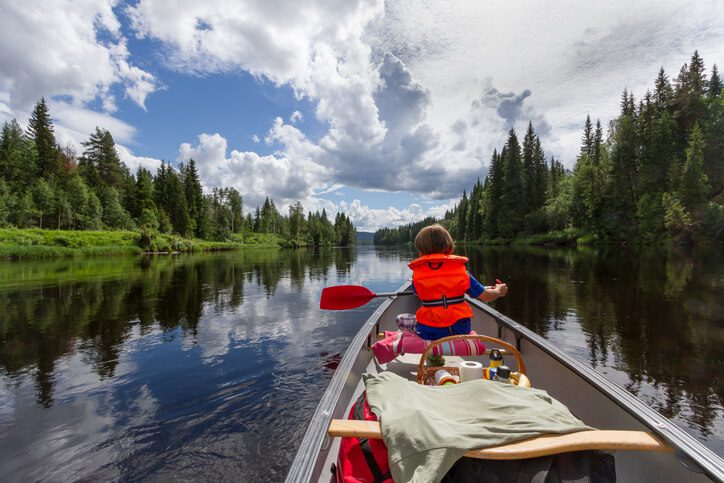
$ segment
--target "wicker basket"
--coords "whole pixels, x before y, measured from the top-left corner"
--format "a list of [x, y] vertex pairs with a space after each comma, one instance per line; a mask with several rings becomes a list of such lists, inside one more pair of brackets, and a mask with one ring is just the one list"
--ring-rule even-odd
[[515, 357], [516, 363], [519, 371], [524, 374], [526, 373], [525, 364], [519, 351], [514, 347], [505, 341], [488, 336], [468, 334], [470, 335], [456, 335], [440, 339], [431, 343], [423, 352], [418, 366], [417, 381], [419, 384], [430, 385], [435, 385], [434, 378], [435, 372], [440, 369], [445, 369], [452, 375], [459, 377], [459, 368], [446, 366], [442, 367], [432, 367], [424, 365], [428, 356], [434, 347], [449, 341], [461, 339], [472, 339], [491, 343], [505, 349]]
[[424, 385], [428, 385], [435, 386], [435, 373], [440, 370], [445, 370], [452, 375], [457, 377], [459, 382], [459, 367], [439, 366], [426, 366], [424, 369], [425, 373], [424, 378]]

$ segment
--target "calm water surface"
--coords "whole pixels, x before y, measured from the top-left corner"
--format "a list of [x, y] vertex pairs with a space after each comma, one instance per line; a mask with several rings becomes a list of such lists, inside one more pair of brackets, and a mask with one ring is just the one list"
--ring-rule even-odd
[[[258, 250], [224, 254], [149, 258], [120, 258], [0, 263], [0, 477], [1, 481], [103, 479], [281, 480], [285, 475], [311, 415], [349, 341], [379, 301], [349, 312], [321, 312], [317, 304], [323, 286], [347, 283], [365, 285], [376, 291], [394, 290], [411, 275], [405, 265], [414, 255], [407, 250], [362, 248], [315, 251]], [[724, 259], [719, 250], [700, 250], [689, 253], [665, 250], [472, 248], [462, 251], [471, 258], [470, 271], [487, 284], [497, 277], [509, 282], [509, 296], [495, 306], [643, 399], [717, 452], [724, 453]]]

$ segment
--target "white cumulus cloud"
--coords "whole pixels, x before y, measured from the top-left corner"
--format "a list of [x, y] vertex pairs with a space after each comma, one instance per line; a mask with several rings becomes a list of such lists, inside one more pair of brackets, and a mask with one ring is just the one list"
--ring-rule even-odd
[[110, 0], [28, 0], [21, 2], [4, 1], [0, 22], [0, 91], [5, 92], [13, 109], [26, 110], [41, 97], [64, 96], [79, 106], [98, 98], [110, 112], [116, 109], [111, 88], [115, 85], [121, 86], [125, 95], [144, 108], [146, 96], [156, 89], [156, 80], [153, 75], [131, 64], [125, 38], [121, 33], [121, 25], [113, 10], [117, 2]]
[[242, 193], [248, 206], [259, 205], [269, 195], [280, 207], [299, 199], [305, 200], [311, 197], [320, 180], [327, 177], [324, 168], [312, 160], [319, 148], [311, 144], [297, 129], [277, 118], [266, 139], [270, 143], [282, 143], [285, 147], [284, 152], [271, 155], [261, 156], [254, 152], [244, 152], [233, 150], [229, 153], [227, 140], [219, 134], [200, 134], [196, 144], [184, 143], [180, 146], [178, 160], [183, 162], [194, 159], [204, 184], [208, 187], [221, 186], [233, 186]]

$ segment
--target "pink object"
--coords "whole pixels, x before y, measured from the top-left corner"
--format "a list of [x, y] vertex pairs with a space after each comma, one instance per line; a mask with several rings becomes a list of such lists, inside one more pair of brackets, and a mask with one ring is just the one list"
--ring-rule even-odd
[[[376, 359], [379, 364], [385, 364], [393, 360], [399, 355], [407, 353], [416, 354], [421, 354], [432, 341], [426, 341], [416, 334], [408, 331], [385, 331], [385, 337], [371, 346]], [[448, 342], [433, 348], [432, 353], [435, 355], [454, 356], [452, 355], [463, 356], [483, 355], [485, 350], [485, 345], [481, 341], [475, 340], [455, 340], [457, 341]], [[475, 336], [475, 331], [470, 333]]]

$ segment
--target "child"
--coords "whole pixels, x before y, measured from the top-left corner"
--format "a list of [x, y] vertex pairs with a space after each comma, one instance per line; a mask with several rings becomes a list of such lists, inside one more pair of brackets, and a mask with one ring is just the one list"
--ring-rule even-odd
[[422, 305], [416, 313], [416, 331], [423, 339], [434, 340], [452, 335], [469, 334], [471, 329], [472, 310], [464, 299], [465, 294], [489, 303], [507, 294], [507, 284], [499, 284], [489, 287], [484, 287], [466, 271], [465, 264], [468, 259], [464, 257], [453, 255], [454, 241], [446, 229], [436, 224], [422, 229], [415, 238], [415, 245], [419, 253], [420, 257], [410, 263], [409, 267], [413, 270], [413, 289], [422, 301]]

